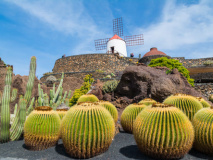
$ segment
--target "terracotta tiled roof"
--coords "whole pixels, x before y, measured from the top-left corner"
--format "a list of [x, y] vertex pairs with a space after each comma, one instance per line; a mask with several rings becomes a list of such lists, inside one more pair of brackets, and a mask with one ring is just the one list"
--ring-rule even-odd
[[123, 40], [123, 39], [119, 37], [119, 36], [115, 34], [112, 38], [111, 38], [108, 40], [119, 39]]
[[156, 50], [158, 49], [154, 47], [150, 49], [150, 51], [146, 53], [143, 57], [145, 57], [155, 55], [165, 55], [165, 56], [167, 55], [163, 52]]

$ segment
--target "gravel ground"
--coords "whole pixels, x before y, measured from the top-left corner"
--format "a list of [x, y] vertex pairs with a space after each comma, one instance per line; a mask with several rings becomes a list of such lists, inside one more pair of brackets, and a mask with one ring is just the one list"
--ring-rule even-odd
[[[57, 160], [73, 159], [68, 155], [67, 155], [64, 148], [61, 139], [58, 144], [58, 145], [45, 150], [39, 151], [30, 151], [25, 148], [24, 141], [22, 140], [18, 140], [20, 141], [11, 142], [3, 144], [0, 144], [0, 160]], [[137, 147], [134, 138], [132, 134], [124, 133], [120, 133], [115, 136], [115, 137], [108, 151], [100, 155], [90, 159], [95, 160], [128, 160], [133, 159], [140, 160], [138, 159], [147, 160], [152, 160], [152, 158], [146, 156], [141, 153]], [[188, 154], [184, 156], [181, 160], [213, 160], [213, 157], [208, 156], [201, 153], [192, 149]]]

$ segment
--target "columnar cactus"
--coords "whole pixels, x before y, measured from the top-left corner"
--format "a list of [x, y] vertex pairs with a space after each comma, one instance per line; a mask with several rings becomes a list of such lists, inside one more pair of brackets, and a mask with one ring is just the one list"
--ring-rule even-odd
[[10, 139], [10, 130], [9, 132], [10, 126], [10, 106], [9, 108], [10, 102], [10, 94], [11, 90], [12, 76], [12, 69], [13, 68], [9, 67], [7, 69], [7, 74], [5, 80], [5, 85], [3, 94], [2, 98], [1, 113], [1, 127], [0, 138], [0, 142], [4, 143], [9, 141]]
[[201, 97], [197, 97], [197, 98], [201, 103], [204, 109], [205, 108], [211, 107], [211, 105]]
[[212, 135], [213, 129], [213, 107], [209, 107], [211, 108], [204, 108], [198, 111], [195, 115], [193, 119], [192, 123], [194, 127], [195, 133], [195, 137], [194, 148], [204, 153], [213, 155], [213, 133]]
[[60, 134], [60, 118], [56, 111], [53, 111], [51, 107], [46, 106], [42, 106], [34, 109], [28, 117], [24, 125], [24, 137], [25, 145], [31, 150], [41, 150], [54, 146], [58, 141]]
[[91, 94], [85, 94], [87, 95], [83, 95], [78, 99], [77, 103], [86, 102], [98, 102], [99, 100], [95, 95]]
[[27, 100], [27, 103], [29, 103], [31, 98], [33, 86], [34, 86], [34, 82], [36, 69], [36, 58], [34, 55], [31, 59], [30, 65], [29, 78], [27, 83], [26, 90], [24, 98], [25, 99]]
[[12, 91], [11, 102], [14, 102], [17, 96], [18, 89], [14, 88]]
[[134, 137], [139, 148], [143, 153], [155, 158], [162, 159], [176, 159], [181, 157], [185, 155], [191, 148], [193, 144], [194, 138], [194, 130], [192, 125], [187, 116], [179, 109], [173, 106], [167, 105], [166, 104], [158, 105], [153, 104], [152, 106], [149, 106], [139, 113], [134, 123], [133, 131]]
[[121, 122], [122, 128], [123, 128], [125, 132], [132, 133], [133, 129], [133, 124], [137, 116], [143, 109], [147, 107], [147, 106], [143, 104], [139, 104], [133, 103], [135, 104], [130, 104], [130, 105], [126, 107], [122, 113], [121, 118]]
[[188, 116], [191, 121], [192, 121], [194, 114], [199, 110], [203, 108], [202, 104], [194, 97], [190, 95], [182, 94], [174, 94], [176, 95], [172, 95], [165, 99], [163, 103], [168, 104], [174, 105], [176, 107], [180, 109]]
[[150, 98], [146, 98], [142, 100], [138, 103], [140, 104], [144, 104], [148, 106], [149, 105], [153, 105], [151, 104], [158, 102]]
[[108, 110], [112, 116], [116, 125], [118, 118], [118, 112], [115, 106], [111, 103], [107, 101], [99, 101], [99, 104]]
[[115, 130], [115, 126], [114, 121], [112, 117], [108, 111], [102, 106], [98, 105], [94, 103], [82, 103], [75, 107], [71, 107], [65, 116], [62, 121], [61, 129], [63, 143], [67, 153], [73, 157], [78, 158], [89, 158], [97, 155], [102, 153], [106, 151], [110, 145], [114, 136]]

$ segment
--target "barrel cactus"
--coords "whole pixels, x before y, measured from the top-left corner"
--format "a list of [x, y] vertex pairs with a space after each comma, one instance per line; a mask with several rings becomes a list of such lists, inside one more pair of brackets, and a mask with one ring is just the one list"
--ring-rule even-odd
[[200, 110], [196, 113], [192, 122], [194, 127], [195, 133], [195, 137], [194, 148], [204, 153], [213, 155], [213, 120], [213, 107], [209, 107], [211, 108], [204, 108]]
[[209, 97], [209, 102], [210, 100], [213, 104], [213, 95], [212, 93]]
[[190, 95], [184, 94], [174, 94], [176, 95], [172, 95], [165, 99], [163, 103], [168, 104], [174, 105], [176, 107], [180, 109], [188, 116], [191, 121], [192, 121], [194, 114], [199, 110], [203, 108], [202, 104], [194, 97]]
[[176, 159], [184, 156], [192, 147], [194, 139], [194, 130], [192, 125], [190, 121], [186, 115], [179, 109], [173, 106], [164, 104], [158, 105], [153, 104], [152, 106], [149, 106], [139, 113], [134, 123], [133, 131], [134, 137], [139, 148], [143, 153], [155, 158], [162, 159]]
[[43, 106], [35, 108], [35, 110], [31, 112], [26, 121], [24, 127], [24, 137], [25, 145], [31, 150], [41, 150], [54, 146], [58, 141], [60, 134], [60, 118], [56, 111], [53, 111], [51, 107], [46, 106]]
[[78, 99], [77, 103], [84, 102], [96, 102], [100, 100], [94, 95], [92, 94], [85, 94], [87, 95], [83, 95]]
[[99, 101], [99, 104], [104, 107], [109, 111], [113, 118], [115, 123], [117, 123], [118, 117], [118, 112], [115, 106], [111, 103], [107, 101]]
[[197, 98], [201, 103], [204, 109], [205, 108], [211, 107], [211, 105], [201, 97], [197, 97]]
[[139, 102], [139, 104], [143, 104], [147, 105], [147, 106], [157, 102], [157, 101], [154, 100], [150, 98], [146, 98], [144, 99]]
[[61, 120], [62, 120], [64, 116], [65, 116], [67, 112], [67, 111], [71, 108], [65, 105], [66, 104], [62, 104], [60, 105], [56, 108], [56, 110], [57, 112]]
[[125, 132], [132, 133], [133, 129], [133, 125], [134, 121], [139, 113], [146, 107], [148, 107], [144, 104], [139, 104], [133, 103], [135, 104], [130, 104], [130, 105], [126, 107], [122, 113], [121, 118], [121, 122], [122, 128], [123, 128]]
[[89, 158], [97, 155], [102, 153], [106, 151], [110, 145], [114, 136], [115, 130], [115, 126], [114, 121], [112, 117], [109, 112], [104, 107], [99, 105], [95, 103], [81, 103], [75, 107], [71, 107], [65, 116], [62, 121], [61, 129], [63, 144], [65, 148], [67, 153], [72, 157], [79, 158]]

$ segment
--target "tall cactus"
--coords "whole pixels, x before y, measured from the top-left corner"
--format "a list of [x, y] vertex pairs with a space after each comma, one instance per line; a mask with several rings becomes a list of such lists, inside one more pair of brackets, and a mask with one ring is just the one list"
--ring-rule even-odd
[[[57, 91], [55, 93], [53, 98], [53, 103], [55, 103], [56, 102], [59, 95], [59, 92], [60, 92], [63, 83], [64, 73], [62, 73], [62, 76], [58, 88], [57, 88]], [[54, 88], [53, 89], [54, 89]], [[53, 91], [54, 91], [54, 90]]]
[[19, 110], [18, 110], [13, 123], [10, 130], [10, 139], [13, 140], [11, 141], [18, 140], [21, 135], [23, 131], [24, 121], [25, 123], [26, 117], [26, 111], [27, 101], [24, 99], [20, 99], [19, 102], [19, 106], [20, 106]]
[[18, 89], [14, 88], [12, 91], [11, 102], [14, 102], [17, 96]]
[[75, 107], [71, 107], [65, 116], [62, 121], [61, 129], [63, 144], [68, 154], [76, 158], [89, 158], [97, 155], [106, 151], [110, 145], [114, 136], [115, 130], [115, 126], [114, 121], [112, 117], [108, 111], [104, 107], [91, 103], [83, 103]]
[[0, 142], [4, 143], [9, 141], [10, 139], [10, 130], [9, 132], [10, 126], [10, 96], [12, 80], [12, 69], [11, 67], [7, 67], [7, 72], [5, 80], [5, 85], [3, 94], [2, 98], [1, 113], [1, 129]]
[[31, 59], [30, 66], [29, 76], [26, 88], [26, 93], [25, 91], [24, 99], [28, 100], [27, 101], [27, 105], [28, 104], [31, 98], [33, 88], [35, 76], [36, 70], [36, 58], [34, 55]]
[[153, 105], [147, 107], [139, 113], [134, 123], [133, 130], [134, 137], [139, 148], [142, 152], [152, 157], [159, 159], [175, 159], [183, 157], [192, 147], [194, 139], [194, 130], [192, 125], [187, 116], [179, 109], [173, 106], [169, 105], [161, 104], [162, 105], [157, 104], [157, 105], [153, 104]]

